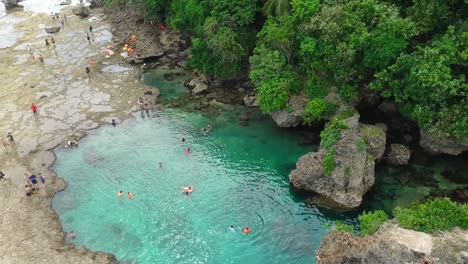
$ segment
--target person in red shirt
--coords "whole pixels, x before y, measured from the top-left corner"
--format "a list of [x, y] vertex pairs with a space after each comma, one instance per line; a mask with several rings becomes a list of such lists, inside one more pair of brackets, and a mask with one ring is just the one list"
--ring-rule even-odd
[[32, 102], [31, 108], [35, 117], [37, 117], [37, 106], [33, 103]]

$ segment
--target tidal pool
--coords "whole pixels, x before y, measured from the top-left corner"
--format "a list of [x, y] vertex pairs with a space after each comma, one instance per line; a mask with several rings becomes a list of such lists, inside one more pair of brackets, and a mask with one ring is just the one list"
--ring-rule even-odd
[[[78, 148], [57, 151], [56, 172], [70, 183], [66, 190], [54, 196], [53, 207], [58, 213], [65, 232], [75, 231], [78, 235], [74, 242], [77, 246], [84, 245], [92, 249], [114, 253], [120, 260], [132, 263], [315, 263], [315, 253], [325, 232], [324, 225], [328, 218], [315, 207], [307, 205], [290, 190], [288, 175], [300, 155], [315, 149], [312, 145], [301, 145], [302, 139], [299, 135], [277, 128], [269, 118], [261, 115], [255, 116], [249, 127], [241, 127], [233, 117], [234, 109], [226, 109], [226, 114], [213, 121], [209, 121], [199, 114], [172, 110], [157, 112], [143, 118], [136, 114], [136, 119], [114, 127], [110, 126], [101, 127], [82, 140]], [[189, 196], [182, 194], [182, 186], [194, 185], [194, 192]], [[207, 135], [201, 134], [200, 129], [210, 123], [215, 129]], [[241, 232], [242, 227], [250, 227], [253, 231], [247, 235]], [[121, 189], [125, 194], [123, 198], [117, 198], [117, 194]], [[126, 196], [127, 192], [132, 192], [134, 196], [130, 201]], [[235, 226], [235, 233], [227, 230], [231, 224]], [[193, 152], [187, 155], [183, 151], [189, 147]], [[160, 115], [162, 121], [156, 122], [155, 115]], [[158, 168], [159, 161], [163, 164], [163, 168]]]

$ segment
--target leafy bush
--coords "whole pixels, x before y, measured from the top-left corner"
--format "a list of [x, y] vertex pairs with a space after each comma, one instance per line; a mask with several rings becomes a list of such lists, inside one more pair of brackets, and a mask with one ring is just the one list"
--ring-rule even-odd
[[267, 81], [263, 81], [260, 87], [257, 87], [257, 92], [259, 104], [261, 109], [266, 113], [271, 113], [272, 111], [281, 109], [285, 107], [288, 103], [290, 98], [288, 90], [289, 86], [287, 80], [283, 79], [274, 79]]
[[357, 114], [356, 110], [352, 108], [345, 108], [343, 109], [342, 109], [334, 116], [338, 119], [343, 120], [353, 116]]
[[334, 147], [332, 147], [323, 158], [322, 163], [324, 174], [328, 176], [332, 173], [336, 166], [336, 164], [334, 156], [334, 151], [335, 151]]
[[333, 118], [326, 126], [325, 128], [320, 134], [321, 139], [320, 146], [324, 148], [329, 148], [335, 145], [336, 141], [341, 137], [341, 131], [344, 129], [348, 128], [347, 124], [344, 122], [336, 118]]
[[358, 100], [358, 93], [357, 86], [353, 85], [343, 85], [339, 90], [339, 94], [342, 100], [352, 105], [356, 103]]
[[394, 209], [393, 213], [403, 227], [424, 232], [433, 233], [442, 230], [450, 230], [457, 226], [464, 229], [468, 229], [468, 205], [464, 204], [463, 205], [455, 203], [448, 198], [437, 198], [423, 203], [415, 203], [406, 208], [398, 207]]
[[307, 81], [306, 86], [306, 95], [311, 99], [319, 98], [323, 98], [328, 95], [329, 91], [330, 90], [328, 85], [319, 77], [315, 74], [312, 74]]
[[310, 100], [306, 107], [304, 114], [304, 122], [307, 123], [311, 123], [322, 118], [326, 115], [328, 115], [332, 113], [337, 107], [337, 106], [331, 103], [324, 99], [317, 98]]
[[360, 139], [356, 141], [357, 148], [359, 153], [363, 153], [365, 149], [365, 141], [362, 139]]
[[333, 224], [334, 229], [338, 231], [345, 232], [354, 233], [354, 227], [351, 225], [345, 223], [341, 221], [335, 221]]
[[381, 210], [375, 210], [377, 211], [367, 213], [365, 212], [358, 217], [359, 223], [360, 221], [361, 230], [361, 234], [362, 236], [367, 235], [371, 235], [375, 233], [379, 228], [388, 218], [385, 212]]

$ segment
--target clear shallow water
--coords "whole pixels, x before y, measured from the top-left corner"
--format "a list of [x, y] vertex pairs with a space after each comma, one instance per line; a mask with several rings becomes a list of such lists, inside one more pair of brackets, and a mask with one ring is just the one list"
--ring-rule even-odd
[[[78, 234], [74, 244], [114, 253], [120, 260], [138, 263], [315, 263], [314, 255], [325, 232], [323, 225], [327, 218], [318, 209], [304, 204], [303, 200], [295, 196], [289, 187], [288, 174], [301, 154], [311, 150], [313, 146], [300, 146], [301, 138], [289, 132], [276, 128], [272, 122], [261, 117], [249, 127], [242, 127], [232, 120], [233, 110], [210, 123], [216, 128], [206, 136], [198, 131], [210, 121], [197, 114], [172, 111], [153, 113], [161, 116], [160, 124], [153, 118], [139, 118], [116, 127], [106, 126], [93, 132], [81, 142], [79, 148], [57, 151], [56, 172], [70, 183], [68, 188], [54, 197], [53, 206], [58, 213], [65, 231], [69, 232], [73, 230]], [[125, 198], [119, 199], [115, 196], [120, 190], [133, 192], [134, 196], [132, 200]], [[189, 196], [182, 195], [181, 187], [193, 185], [196, 190]], [[246, 236], [239, 229], [248, 225], [253, 231]], [[226, 229], [232, 223], [237, 231], [233, 234]], [[183, 154], [186, 147], [192, 148], [193, 153], [189, 155]], [[157, 168], [158, 161], [163, 163], [163, 169]], [[188, 138], [186, 143], [181, 142], [182, 137]]]
[[180, 68], [176, 68], [172, 69], [165, 67], [159, 67], [159, 68], [149, 71], [143, 75], [143, 81], [148, 85], [159, 88], [163, 99], [176, 99], [182, 96], [189, 95], [190, 91], [183, 85], [185, 81], [191, 78], [191, 74], [187, 72]]

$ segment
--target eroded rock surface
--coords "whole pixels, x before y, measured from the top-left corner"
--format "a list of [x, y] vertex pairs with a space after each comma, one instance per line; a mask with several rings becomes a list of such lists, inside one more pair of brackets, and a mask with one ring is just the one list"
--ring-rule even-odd
[[408, 164], [409, 161], [411, 156], [411, 150], [407, 146], [399, 144], [391, 144], [390, 146], [390, 150], [385, 159], [389, 163], [393, 165], [404, 165]]
[[296, 95], [291, 97], [290, 103], [291, 111], [285, 110], [275, 110], [270, 114], [273, 119], [279, 127], [295, 127], [302, 123], [304, 118], [304, 112], [308, 102], [308, 98], [303, 95]]
[[468, 139], [461, 141], [457, 141], [456, 139], [444, 138], [437, 137], [432, 135], [423, 129], [420, 129], [420, 146], [430, 153], [437, 154], [442, 154], [457, 155], [463, 152], [468, 150]]

